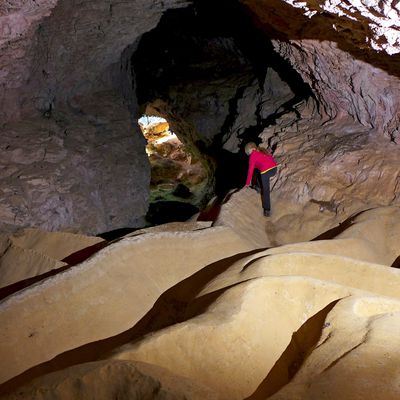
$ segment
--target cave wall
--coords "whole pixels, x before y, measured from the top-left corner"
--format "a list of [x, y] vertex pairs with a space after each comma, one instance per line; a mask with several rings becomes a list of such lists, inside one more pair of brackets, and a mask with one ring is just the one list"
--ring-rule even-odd
[[133, 119], [137, 117], [137, 101], [132, 86], [130, 59], [142, 34], [155, 26], [166, 9], [185, 5], [184, 1], [133, 1], [127, 2], [105, 1], [87, 2], [65, 0], [41, 1], [23, 1], [11, 0], [0, 5], [0, 30], [2, 34], [0, 44], [0, 118], [1, 124], [0, 167], [0, 230], [7, 231], [27, 226], [35, 226], [53, 230], [79, 230], [89, 233], [97, 233], [126, 226], [140, 226], [148, 205], [150, 168], [145, 151], [145, 141]]
[[[40, 0], [32, 1], [9, 0], [0, 4], [0, 133], [2, 140], [0, 146], [0, 230], [10, 230], [25, 226], [37, 226], [49, 229], [80, 229], [91, 234], [139, 223], [147, 209], [150, 171], [141, 134], [131, 118], [138, 118], [135, 76], [131, 76], [131, 58], [143, 34], [155, 27], [166, 10], [192, 4], [183, 0], [155, 1], [134, 0], [129, 2], [105, 1]], [[275, 50], [296, 70], [313, 91], [315, 99], [275, 128], [268, 127], [260, 137], [273, 142], [283, 167], [278, 184], [283, 193], [306, 200], [311, 198], [327, 202], [346, 197], [347, 186], [345, 179], [339, 194], [331, 189], [340, 178], [319, 159], [338, 160], [331, 155], [349, 154], [345, 170], [355, 168], [354, 160], [368, 160], [363, 167], [379, 163], [380, 157], [385, 157], [385, 176], [393, 176], [382, 185], [388, 190], [370, 197], [372, 205], [399, 201], [399, 172], [395, 157], [400, 139], [399, 126], [400, 77], [399, 8], [395, 3], [366, 4], [349, 2], [274, 0], [241, 0], [254, 23], [271, 41]], [[192, 87], [175, 85], [175, 100], [168, 107], [169, 113], [187, 114], [207, 142], [222, 132], [220, 143], [230, 151], [236, 151], [240, 142], [238, 136], [259, 122], [260, 108], [266, 91], [262, 84], [247, 77], [233, 84], [234, 78], [225, 86], [216, 78], [208, 88], [200, 78]], [[299, 175], [291, 160], [304, 145], [314, 149], [315, 156]], [[362, 181], [368, 183], [362, 193], [373, 193], [381, 175], [378, 171]], [[326, 190], [317, 190], [319, 182], [308, 183], [317, 176], [326, 177]], [[337, 125], [330, 132], [314, 128], [331, 122]], [[197, 95], [192, 105], [185, 103], [185, 96]], [[359, 157], [352, 157], [361, 147], [364, 153]], [[362, 136], [352, 141], [351, 132]], [[326, 140], [321, 148], [321, 134]]]
[[378, 134], [384, 135], [395, 142], [399, 142], [400, 102], [400, 28], [399, 23], [400, 11], [397, 5], [384, 3], [365, 5], [359, 2], [333, 2], [327, 1], [299, 2], [291, 0], [279, 1], [280, 0], [264, 1], [242, 0], [261, 29], [272, 38], [275, 50], [284, 57], [311, 87], [321, 106], [320, 112], [328, 119], [332, 119], [350, 116], [362, 125], [376, 130]]
[[369, 5], [358, 2], [339, 2], [319, 1], [315, 2], [242, 0], [249, 13], [261, 31], [270, 37], [275, 50], [290, 63], [312, 89], [314, 95], [311, 101], [299, 103], [293, 112], [287, 114], [278, 119], [276, 125], [267, 127], [260, 135], [263, 142], [273, 144], [275, 155], [280, 164], [279, 174], [274, 186], [281, 197], [301, 203], [313, 202], [319, 204], [321, 212], [339, 214], [344, 218], [365, 209], [382, 205], [398, 204], [400, 200], [400, 166], [398, 155], [400, 141], [399, 128], [400, 77], [399, 15], [398, 4], [382, 2]]
[[138, 0], [123, 2], [101, 0], [97, 2], [65, 0], [56, 0], [28, 1], [10, 0], [1, 7], [0, 30], [3, 34], [1, 43], [0, 64], [2, 72], [0, 82], [2, 89], [0, 107], [0, 117], [3, 122], [23, 116], [48, 110], [51, 104], [54, 108], [62, 107], [69, 103], [74, 107], [78, 97], [93, 93], [111, 89], [121, 89], [121, 54], [129, 45], [131, 54], [141, 35], [156, 26], [162, 14], [166, 9], [185, 5], [183, 0], [159, 1], [150, 1]]
[[112, 94], [92, 98], [92, 105], [83, 106], [80, 115], [64, 114], [49, 118], [25, 118], [20, 121], [8, 124], [2, 128], [0, 150], [1, 184], [0, 193], [0, 231], [10, 231], [27, 226], [37, 226], [49, 230], [68, 230], [88, 232], [95, 234], [126, 226], [137, 226], [143, 224], [141, 218], [146, 212], [147, 203], [146, 184], [147, 157], [140, 157], [137, 152], [144, 144], [140, 136], [132, 133], [129, 110], [121, 99]]

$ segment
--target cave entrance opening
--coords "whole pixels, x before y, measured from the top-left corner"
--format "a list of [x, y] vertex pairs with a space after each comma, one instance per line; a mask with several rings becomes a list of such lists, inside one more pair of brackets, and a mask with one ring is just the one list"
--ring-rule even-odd
[[150, 200], [149, 209], [146, 218], [149, 223], [154, 224], [186, 220], [199, 211], [199, 204], [201, 203], [202, 189], [207, 180], [207, 174], [202, 163], [178, 137], [171, 129], [170, 125], [165, 118], [153, 115], [144, 115], [137, 121], [142, 133], [146, 140], [146, 151], [151, 167], [150, 192]]
[[298, 103], [305, 102], [312, 94], [311, 89], [291, 66], [275, 52], [271, 38], [257, 28], [255, 23], [239, 2], [228, 0], [215, 1], [200, 0], [185, 8], [167, 10], [155, 28], [143, 35], [131, 59], [133, 87], [141, 110], [153, 109], [166, 117], [179, 137], [201, 161], [209, 176], [202, 190], [203, 204], [215, 194], [221, 198], [231, 189], [242, 187], [245, 182], [248, 159], [243, 150], [248, 141], [266, 144], [274, 150], [276, 137], [272, 135], [266, 139], [262, 137], [264, 131], [275, 124], [279, 118], [285, 115], [289, 125], [301, 117], [296, 109]]

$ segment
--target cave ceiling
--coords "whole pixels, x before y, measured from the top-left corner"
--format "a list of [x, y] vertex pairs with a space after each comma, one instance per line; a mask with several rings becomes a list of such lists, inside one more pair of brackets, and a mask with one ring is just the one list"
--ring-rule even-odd
[[[179, 0], [157, 1], [134, 0], [125, 2], [106, 0], [77, 2], [68, 0], [0, 1], [0, 113], [2, 144], [1, 148], [2, 186], [0, 209], [3, 227], [34, 225], [54, 229], [66, 227], [78, 229], [85, 214], [85, 231], [94, 232], [138, 223], [147, 208], [150, 169], [144, 150], [144, 140], [133, 121], [140, 113], [131, 61], [144, 34], [154, 29], [168, 10], [196, 7], [206, 9], [213, 17], [213, 3], [208, 1], [196, 2]], [[384, 182], [385, 191], [376, 195], [372, 202], [388, 205], [399, 200], [399, 181], [396, 160], [400, 138], [399, 128], [400, 76], [399, 6], [396, 2], [346, 1], [243, 0], [222, 2], [218, 7], [237, 8], [268, 39], [273, 49], [301, 78], [314, 95], [290, 113], [275, 119], [274, 126], [264, 126], [258, 138], [276, 149], [283, 165], [292, 165], [291, 159], [311, 158], [301, 177], [298, 170], [282, 168], [282, 178], [277, 187], [300, 200], [313, 199], [342, 202], [348, 189], [364, 177], [351, 171], [340, 187], [327, 183], [321, 186], [321, 178], [337, 181], [327, 161], [336, 164], [339, 156], [344, 153], [347, 158], [341, 160], [345, 170], [355, 168], [365, 159], [364, 170], [381, 165], [372, 175], [381, 180], [382, 170], [391, 179]], [[233, 134], [225, 134], [221, 143], [228, 151], [238, 151], [239, 119]], [[86, 217], [88, 206], [95, 204], [95, 218]], [[244, 30], [240, 21], [236, 21], [238, 37]], [[312, 173], [317, 168], [320, 174], [318, 182], [313, 180]], [[356, 197], [363, 198], [370, 188], [366, 186]], [[247, 103], [237, 108], [250, 115]], [[261, 86], [253, 93], [265, 93], [265, 86]], [[308, 154], [298, 153], [301, 148], [311, 149]], [[369, 178], [368, 183], [376, 188], [376, 180]]]

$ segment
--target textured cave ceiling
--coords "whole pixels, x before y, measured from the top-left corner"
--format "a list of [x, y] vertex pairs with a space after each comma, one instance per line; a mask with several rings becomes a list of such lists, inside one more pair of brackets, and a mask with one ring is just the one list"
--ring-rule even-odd
[[[282, 173], [276, 188], [299, 201], [313, 200], [332, 202], [344, 212], [354, 211], [349, 205], [393, 204], [399, 201], [398, 153], [400, 82], [399, 6], [394, 3], [272, 0], [268, 1], [221, 1], [218, 8], [210, 1], [154, 1], [134, 0], [122, 3], [109, 0], [74, 2], [67, 0], [9, 1], [0, 3], [0, 62], [1, 178], [0, 217], [3, 231], [31, 225], [51, 229], [71, 229], [94, 233], [128, 226], [141, 226], [147, 208], [150, 168], [144, 150], [144, 140], [134, 122], [146, 104], [167, 117], [173, 127], [197, 151], [214, 146], [233, 155], [250, 133], [274, 148], [282, 166]], [[167, 85], [146, 86], [146, 94], [142, 89], [145, 78], [138, 65], [145, 71], [140, 45], [166, 14], [193, 7], [208, 25], [208, 35], [218, 25], [222, 26], [207, 43], [213, 43], [214, 58], [208, 58], [212, 52], [208, 46], [206, 56], [193, 68], [178, 72], [179, 81], [163, 80]], [[311, 89], [312, 95], [299, 96], [293, 88], [292, 78]], [[169, 65], [156, 57], [147, 68], [148, 73]], [[186, 51], [198, 40], [200, 35], [187, 35]], [[293, 109], [282, 112], [282, 105], [289, 101]]]

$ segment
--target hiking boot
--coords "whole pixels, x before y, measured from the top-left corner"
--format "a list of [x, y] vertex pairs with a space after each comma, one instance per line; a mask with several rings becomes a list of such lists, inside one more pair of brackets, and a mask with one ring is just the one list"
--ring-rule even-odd
[[264, 214], [265, 217], [269, 217], [271, 214], [272, 213], [268, 210], [264, 210], [263, 214]]

